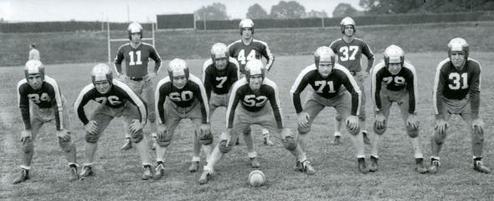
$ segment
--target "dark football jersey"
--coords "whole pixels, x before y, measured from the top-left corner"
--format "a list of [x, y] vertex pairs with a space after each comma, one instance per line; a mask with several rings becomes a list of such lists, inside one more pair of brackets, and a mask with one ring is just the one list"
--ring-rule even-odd
[[56, 127], [58, 131], [63, 129], [63, 111], [63, 104], [62, 95], [56, 80], [50, 77], [45, 75], [44, 81], [41, 86], [40, 90], [34, 90], [28, 83], [26, 79], [20, 80], [17, 85], [18, 97], [18, 105], [21, 111], [22, 118], [26, 129], [28, 130], [32, 128], [31, 125], [29, 105], [31, 102], [35, 104], [40, 108], [52, 108], [56, 111], [55, 113]]
[[235, 111], [239, 103], [246, 110], [252, 112], [257, 112], [264, 108], [268, 100], [271, 105], [272, 109], [278, 128], [283, 129], [282, 117], [280, 107], [279, 97], [277, 85], [272, 81], [265, 77], [263, 81], [259, 90], [255, 92], [250, 88], [246, 78], [242, 78], [236, 82], [233, 86], [226, 114], [227, 114], [227, 128], [232, 128], [235, 115]]
[[204, 62], [203, 69], [202, 78], [207, 95], [209, 101], [212, 91], [217, 94], [227, 94], [230, 90], [233, 84], [238, 80], [239, 76], [239, 69], [238, 62], [233, 58], [229, 57], [229, 60], [225, 69], [221, 70], [218, 70], [213, 63], [212, 59], [208, 59], [208, 60]]
[[238, 40], [232, 43], [228, 46], [230, 57], [236, 58], [240, 66], [240, 72], [245, 75], [245, 66], [248, 61], [252, 59], [256, 59], [261, 60], [261, 57], [263, 57], [267, 60], [265, 68], [269, 71], [272, 66], [274, 61], [274, 57], [269, 48], [267, 43], [259, 40], [253, 39], [249, 45], [244, 44], [242, 40]]
[[127, 43], [119, 47], [117, 54], [114, 60], [115, 67], [118, 73], [122, 73], [122, 69], [121, 65], [123, 60], [125, 60], [126, 70], [126, 75], [130, 77], [138, 78], [142, 78], [148, 74], [148, 67], [149, 57], [155, 61], [155, 67], [154, 72], [158, 71], [161, 64], [161, 59], [155, 48], [151, 45], [146, 43], [142, 43], [135, 48], [134, 48], [129, 44], [131, 43]]
[[433, 100], [435, 113], [440, 114], [441, 110], [438, 109], [442, 107], [442, 98], [457, 100], [461, 100], [466, 98], [470, 98], [473, 117], [478, 117], [480, 101], [481, 64], [479, 62], [469, 57], [462, 69], [458, 70], [454, 67], [449, 58], [447, 58], [439, 63], [436, 70], [436, 74], [434, 82]]
[[380, 97], [380, 93], [383, 86], [387, 89], [391, 91], [399, 91], [405, 89], [407, 90], [409, 97], [409, 113], [414, 115], [415, 111], [417, 94], [417, 81], [416, 72], [414, 66], [407, 62], [404, 62], [403, 66], [399, 73], [393, 76], [388, 70], [384, 62], [384, 61], [379, 63], [373, 68], [371, 76], [371, 85], [372, 97], [374, 98], [374, 102], [378, 110], [382, 109], [382, 102]]
[[[374, 55], [368, 45], [362, 40], [358, 38], [355, 38], [349, 43], [346, 42], [341, 38], [332, 42], [329, 46], [338, 56], [337, 62], [348, 69], [349, 71], [353, 72], [357, 72], [361, 71], [361, 58], [363, 53], [368, 59], [373, 59]], [[366, 69], [369, 70], [371, 69]]]
[[202, 119], [202, 123], [206, 124], [209, 123], [209, 106], [205, 89], [200, 79], [190, 73], [189, 75], [188, 81], [182, 89], [178, 89], [177, 87], [173, 86], [172, 81], [169, 76], [166, 77], [160, 80], [156, 88], [155, 97], [156, 108], [158, 112], [159, 116], [159, 120], [161, 124], [165, 124], [166, 120], [164, 109], [164, 104], [166, 100], [166, 96], [171, 101], [178, 107], [183, 107], [183, 108], [192, 106], [196, 98], [199, 101], [201, 109]]
[[139, 111], [141, 124], [145, 124], [147, 116], [146, 104], [132, 89], [125, 84], [115, 79], [113, 79], [111, 88], [109, 92], [105, 94], [100, 94], [96, 89], [93, 84], [89, 84], [84, 87], [79, 94], [76, 100], [74, 105], [74, 109], [82, 123], [86, 125], [89, 121], [86, 114], [84, 110], [84, 106], [91, 100], [92, 100], [100, 104], [103, 104], [109, 107], [114, 108], [120, 108], [124, 106], [128, 101], [137, 107]]
[[340, 92], [341, 86], [344, 86], [350, 93], [352, 97], [352, 104], [351, 115], [358, 115], [360, 108], [360, 99], [361, 93], [358, 85], [349, 71], [344, 67], [336, 63], [335, 66], [328, 77], [324, 78], [320, 75], [314, 63], [313, 64], [303, 69], [301, 73], [299, 74], [291, 88], [290, 92], [292, 96], [292, 100], [297, 113], [303, 112], [300, 95], [307, 85], [311, 86], [316, 94], [324, 98], [329, 99], [337, 96]]

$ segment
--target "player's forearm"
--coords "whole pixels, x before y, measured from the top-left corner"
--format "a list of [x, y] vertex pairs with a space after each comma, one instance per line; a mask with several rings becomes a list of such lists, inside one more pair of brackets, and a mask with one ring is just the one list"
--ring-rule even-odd
[[470, 95], [471, 102], [471, 106], [472, 118], [475, 119], [479, 118], [480, 99], [480, 92], [478, 91], [472, 91]]
[[369, 58], [368, 60], [366, 72], [370, 72], [370, 71], [373, 66], [374, 62], [374, 58], [372, 57], [373, 58]]
[[360, 93], [355, 92], [351, 94], [352, 98], [352, 102], [351, 111], [351, 115], [358, 115], [358, 111], [360, 110], [360, 103], [359, 105], [360, 99]]
[[293, 94], [292, 95], [292, 100], [297, 114], [303, 111], [303, 109], [301, 103], [300, 95], [299, 93], [295, 93]]
[[23, 121], [24, 125], [26, 130], [30, 130], [32, 127], [31, 128], [30, 114], [29, 107], [22, 107], [20, 108]]

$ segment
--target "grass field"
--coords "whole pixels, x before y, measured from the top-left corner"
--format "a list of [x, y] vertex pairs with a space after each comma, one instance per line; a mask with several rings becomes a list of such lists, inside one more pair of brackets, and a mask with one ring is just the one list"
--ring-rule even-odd
[[[233, 149], [216, 167], [217, 175], [206, 185], [197, 184], [200, 173], [191, 173], [187, 171], [191, 155], [191, 133], [188, 124], [181, 123], [167, 156], [165, 179], [158, 181], [141, 181], [140, 177], [142, 172], [136, 149], [124, 152], [118, 150], [124, 139], [120, 121], [113, 121], [99, 142], [95, 168], [96, 177], [71, 183], [67, 181], [68, 171], [55, 137], [53, 125], [45, 126], [36, 142], [31, 181], [14, 186], [10, 183], [18, 173], [21, 160], [21, 144], [18, 139], [23, 126], [17, 106], [16, 93], [16, 82], [24, 77], [21, 67], [0, 68], [0, 153], [0, 200], [277, 200], [281, 201], [298, 200], [494, 200], [494, 176], [474, 172], [471, 163], [471, 147], [469, 131], [459, 118], [452, 118], [449, 135], [441, 155], [442, 166], [438, 175], [421, 175], [415, 172], [412, 148], [401, 122], [398, 108], [393, 108], [388, 130], [383, 138], [380, 150], [380, 170], [375, 173], [363, 175], [357, 171], [353, 149], [349, 137], [345, 135], [341, 146], [329, 145], [332, 139], [334, 112], [326, 109], [314, 122], [308, 149], [309, 157], [317, 171], [316, 175], [310, 176], [293, 171], [294, 159], [283, 147], [276, 137], [276, 146], [268, 147], [262, 145], [259, 129], [255, 129], [257, 150], [260, 156], [261, 168], [268, 180], [265, 186], [258, 188], [250, 187], [247, 183], [247, 175], [252, 170], [249, 165], [244, 142]], [[430, 154], [430, 139], [433, 121], [431, 99], [433, 80], [436, 64], [446, 56], [446, 52], [408, 53], [407, 58], [416, 66], [419, 79], [418, 113], [422, 124], [420, 137], [426, 159]], [[285, 122], [292, 129], [296, 129], [296, 117], [288, 92], [292, 83], [301, 69], [312, 62], [312, 56], [282, 56], [277, 58], [275, 69], [268, 75], [279, 85]], [[494, 105], [490, 104], [494, 97], [494, 91], [488, 87], [494, 85], [493, 75], [494, 52], [472, 52], [471, 56], [483, 64], [481, 115], [486, 123], [485, 163], [494, 168], [493, 152], [494, 139], [492, 132], [494, 120]], [[68, 102], [72, 104], [82, 87], [90, 82], [89, 72], [94, 63], [81, 64], [49, 65], [45, 71], [59, 82]], [[71, 107], [70, 112], [74, 137], [78, 150], [78, 160], [83, 163], [84, 135], [82, 126]], [[212, 123], [216, 135], [224, 126], [224, 108], [215, 113]], [[188, 60], [192, 73], [199, 75], [203, 60]], [[368, 95], [367, 103], [368, 129], [372, 123], [371, 102]]]

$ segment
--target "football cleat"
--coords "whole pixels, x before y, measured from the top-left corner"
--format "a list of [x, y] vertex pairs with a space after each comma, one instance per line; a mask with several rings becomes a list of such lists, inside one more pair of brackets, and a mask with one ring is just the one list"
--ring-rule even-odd
[[212, 175], [211, 172], [207, 171], [208, 170], [203, 170], [203, 171], [198, 181], [200, 185], [207, 184], [210, 179]]
[[373, 156], [370, 156], [370, 162], [371, 160], [369, 167], [369, 172], [376, 172], [378, 169], [378, 158]]
[[438, 171], [440, 165], [440, 161], [436, 159], [431, 159], [431, 166], [429, 168], [428, 172], [430, 172], [432, 174], [436, 174]]
[[335, 137], [332, 143], [334, 145], [340, 145], [341, 143], [341, 136], [335, 136]]
[[13, 182], [13, 184], [17, 184], [25, 181], [29, 179], [30, 179], [29, 172], [29, 170], [21, 168], [21, 170], [20, 174]]
[[79, 176], [77, 166], [73, 165], [73, 167], [71, 164], [70, 169], [70, 171], [71, 175], [70, 173], [69, 181], [75, 181], [79, 179]]
[[481, 160], [474, 160], [474, 165], [473, 169], [476, 171], [483, 173], [489, 174], [491, 171], [489, 167], [485, 166]]
[[254, 158], [250, 158], [251, 166], [253, 168], [258, 168], [260, 167], [260, 163], [257, 159], [256, 157], [252, 157]]
[[132, 143], [130, 138], [126, 138], [126, 142], [125, 143], [120, 149], [124, 151], [127, 150], [131, 149], [132, 147]]
[[151, 169], [151, 166], [149, 165], [145, 165], [144, 167], [144, 171], [142, 177], [143, 180], [147, 180], [152, 178], [153, 176]]
[[82, 180], [86, 178], [86, 177], [93, 176], [95, 175], [93, 171], [91, 166], [87, 165], [85, 166], [83, 166], [80, 174], [80, 180]]
[[427, 173], [428, 171], [429, 170], [425, 167], [423, 158], [417, 158], [415, 159], [416, 161], [416, 167], [415, 169], [418, 173], [423, 174]]
[[264, 137], [264, 145], [273, 146], [274, 144], [275, 143], [271, 141], [269, 137]]
[[370, 140], [368, 136], [368, 134], [366, 130], [363, 130], [362, 132], [363, 140], [364, 144], [370, 145], [368, 144], [370, 144]]
[[240, 137], [237, 137], [235, 144], [235, 145], [239, 145], [241, 143], [239, 141]]
[[189, 167], [189, 171], [192, 172], [196, 172], [198, 170], [199, 166], [199, 161], [192, 161], [190, 166]]
[[164, 163], [162, 162], [158, 162], [158, 164], [155, 169], [155, 173], [153, 179], [157, 180], [161, 179], [164, 175]]
[[304, 173], [305, 172], [308, 175], [314, 175], [316, 173], [315, 169], [311, 166], [311, 162], [307, 160], [306, 160], [302, 162], [301, 161], [301, 165]]
[[366, 166], [365, 159], [366, 158], [358, 158], [358, 169], [361, 173], [366, 174], [369, 172], [369, 171]]

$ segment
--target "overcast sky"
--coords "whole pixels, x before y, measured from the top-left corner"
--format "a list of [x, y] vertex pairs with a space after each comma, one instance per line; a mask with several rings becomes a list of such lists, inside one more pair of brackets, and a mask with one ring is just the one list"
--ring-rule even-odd
[[[119, 22], [134, 21], [145, 22], [152, 21], [156, 21], [156, 14], [173, 14], [192, 13], [203, 6], [210, 5], [215, 2], [219, 2], [226, 5], [228, 15], [232, 18], [244, 18], [248, 8], [255, 3], [259, 4], [269, 13], [272, 6], [278, 4], [279, 0], [0, 0], [0, 18], [9, 21], [63, 21], [72, 20], [83, 21], [106, 20]], [[358, 4], [359, 0], [295, 0], [305, 7], [306, 11], [315, 10], [319, 11], [324, 10], [330, 17], [337, 4], [344, 2], [349, 3], [358, 10], [361, 10]], [[129, 14], [127, 14], [127, 4], [129, 8]]]

